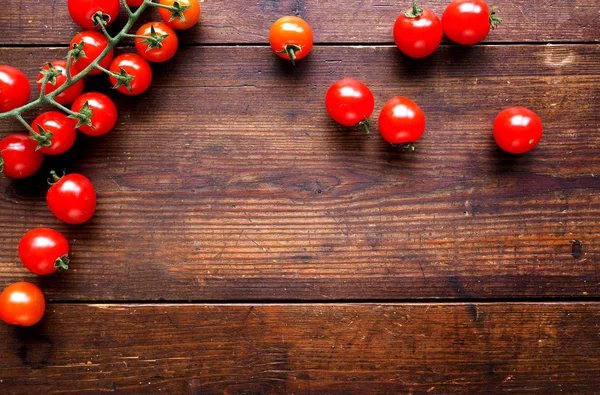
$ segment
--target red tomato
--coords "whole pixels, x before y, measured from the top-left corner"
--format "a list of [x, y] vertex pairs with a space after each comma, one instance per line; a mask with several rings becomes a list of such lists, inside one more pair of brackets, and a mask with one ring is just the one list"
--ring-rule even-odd
[[45, 299], [43, 294], [39, 288], [35, 285], [27, 282], [18, 282], [7, 286], [0, 295], [0, 319], [9, 324], [27, 327], [37, 324], [41, 319], [45, 312]]
[[74, 21], [83, 28], [87, 30], [100, 29], [100, 26], [96, 24], [93, 18], [96, 13], [100, 12], [105, 15], [104, 18], [107, 26], [113, 23], [118, 17], [120, 9], [120, 0], [68, 0], [68, 9], [71, 16]]
[[423, 9], [419, 8], [416, 1], [413, 2], [413, 9], [407, 11], [399, 16], [396, 21], [394, 27], [394, 39], [397, 46], [404, 54], [414, 58], [423, 58], [432, 54], [438, 47], [441, 41], [443, 33], [441, 22], [435, 13], [428, 9]]
[[78, 129], [83, 133], [92, 136], [100, 136], [105, 134], [112, 130], [116, 123], [118, 115], [117, 109], [113, 101], [107, 96], [103, 94], [94, 92], [89, 92], [79, 97], [72, 105], [72, 110], [76, 112], [80, 112], [87, 102], [88, 108], [92, 111], [91, 120], [92, 126], [83, 124]]
[[502, 20], [495, 15], [495, 9], [490, 10], [484, 0], [453, 0], [447, 7], [442, 16], [443, 33], [451, 40], [457, 43], [465, 45], [470, 45], [475, 44], [485, 39], [491, 28], [495, 28]]
[[513, 107], [500, 112], [494, 123], [493, 132], [495, 140], [500, 148], [512, 154], [522, 154], [531, 151], [541, 140], [543, 129], [541, 120], [534, 112], [524, 107]]
[[37, 149], [43, 154], [52, 155], [57, 155], [65, 153], [74, 145], [76, 138], [76, 133], [74, 120], [69, 118], [63, 113], [55, 111], [51, 111], [42, 114], [35, 119], [31, 126], [38, 134], [34, 136], [31, 132], [32, 139], [38, 143]]
[[174, 15], [171, 10], [164, 8], [159, 8], [159, 13], [164, 22], [173, 29], [180, 30], [186, 30], [196, 25], [199, 20], [201, 12], [200, 5], [198, 0], [160, 0], [159, 3], [164, 6], [180, 6], [179, 11], [176, 11]]
[[[161, 22], [149, 22], [140, 27], [135, 35], [150, 37], [154, 36], [162, 40], [159, 44], [155, 44], [147, 39], [137, 38], [135, 40], [136, 49], [142, 57], [151, 62], [165, 62], [171, 59], [175, 54], [178, 48], [178, 37], [173, 29]], [[154, 34], [153, 36], [152, 29], [154, 29]]]
[[141, 94], [149, 88], [152, 80], [152, 71], [150, 66], [147, 61], [137, 54], [123, 54], [116, 57], [111, 64], [110, 69], [113, 73], [122, 74], [121, 69], [134, 78], [130, 82], [130, 89], [125, 85], [117, 83], [117, 79], [111, 75], [109, 78], [115, 89], [124, 94], [132, 96]]
[[374, 109], [374, 98], [372, 93], [368, 87], [360, 81], [350, 78], [344, 78], [334, 83], [328, 90], [326, 96], [326, 107], [329, 114], [335, 121], [345, 126], [355, 126], [360, 124], [368, 134], [368, 117], [370, 117]]
[[144, 0], [126, 0], [126, 2], [129, 7], [133, 7], [135, 8], [139, 7], [143, 4]]
[[0, 65], [0, 113], [7, 112], [24, 105], [27, 103], [30, 95], [30, 86], [26, 76], [19, 69], [6, 65]]
[[[108, 40], [104, 34], [91, 30], [79, 33], [71, 40], [70, 47], [72, 51], [77, 46], [83, 45], [82, 49], [82, 55], [77, 59], [73, 59], [72, 63], [75, 73], [79, 73], [87, 67], [101, 55], [108, 45]], [[110, 49], [110, 51], [99, 64], [101, 67], [108, 68], [114, 57], [114, 51]], [[97, 75], [103, 72], [101, 70], [94, 68], [88, 73], [91, 75]]]
[[21, 240], [18, 247], [20, 259], [26, 268], [33, 273], [39, 275], [48, 275], [53, 273], [60, 269], [68, 269], [69, 257], [69, 247], [67, 239], [59, 232], [55, 230], [47, 228], [37, 228], [26, 233]]
[[[56, 76], [56, 82], [54, 85], [50, 80], [46, 84], [46, 89], [45, 93], [48, 95], [61, 87], [65, 83], [67, 78], [66, 71], [66, 60], [57, 60], [52, 62], [51, 63], [52, 67], [57, 70], [61, 71], [60, 75]], [[81, 95], [84, 89], [84, 84], [83, 80], [79, 80], [69, 88], [62, 92], [54, 98], [59, 103], [65, 105], [72, 103], [77, 97]], [[41, 82], [44, 76], [43, 73], [39, 73], [38, 89], [41, 93]], [[75, 76], [76, 72], [71, 66], [71, 74]], [[42, 70], [49, 70], [48, 64], [46, 64]]]
[[60, 178], [53, 173], [56, 183], [51, 186], [47, 194], [47, 203], [51, 212], [60, 220], [70, 224], [81, 224], [89, 220], [94, 214], [96, 207], [96, 192], [90, 180], [80, 174], [73, 173]]
[[28, 177], [32, 175], [38, 171], [42, 164], [44, 156], [41, 152], [36, 151], [37, 144], [25, 134], [15, 134], [5, 137], [0, 143], [0, 170], [6, 177], [17, 179]]
[[289, 60], [294, 64], [296, 60], [299, 60], [307, 56], [311, 50], [313, 45], [313, 32], [307, 22], [300, 18], [295, 16], [285, 16], [275, 21], [270, 30], [269, 39], [271, 47], [276, 54], [282, 58]]
[[379, 127], [382, 137], [391, 144], [395, 144], [414, 143], [421, 137], [424, 132], [426, 124], [425, 116], [419, 106], [414, 102], [407, 98], [398, 96], [393, 98], [386, 103], [381, 111], [379, 119]]

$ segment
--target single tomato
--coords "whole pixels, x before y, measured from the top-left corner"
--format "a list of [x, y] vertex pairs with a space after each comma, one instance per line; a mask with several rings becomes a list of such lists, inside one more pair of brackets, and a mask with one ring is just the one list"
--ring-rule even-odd
[[499, 147], [508, 152], [514, 154], [522, 154], [530, 151], [537, 146], [541, 139], [543, 131], [542, 123], [539, 117], [532, 111], [524, 107], [516, 107], [509, 108], [499, 113], [494, 123], [493, 129], [493, 133], [495, 140]]
[[59, 232], [53, 229], [47, 228], [37, 228], [26, 233], [20, 241], [18, 249], [21, 261], [28, 270], [37, 275], [48, 275], [53, 273], [60, 269], [68, 269], [69, 259], [69, 247], [67, 239]]
[[150, 22], [141, 26], [136, 33], [137, 36], [144, 36], [149, 38], [136, 38], [135, 43], [138, 53], [145, 59], [151, 62], [165, 62], [169, 60], [176, 54], [178, 47], [178, 37], [173, 29], [161, 22]]
[[399, 50], [408, 56], [415, 58], [423, 58], [432, 54], [440, 45], [443, 34], [441, 22], [435, 13], [428, 9], [419, 7], [416, 0], [413, 0], [413, 8], [406, 11], [397, 18], [394, 27], [394, 40]]
[[74, 145], [76, 138], [76, 133], [74, 120], [68, 117], [63, 113], [55, 111], [51, 111], [42, 114], [35, 119], [31, 125], [36, 134], [29, 133], [33, 140], [38, 144], [36, 148], [41, 153], [49, 155], [57, 155], [65, 153]]
[[[109, 44], [108, 40], [105, 35], [96, 31], [90, 30], [88, 31], [80, 32], [71, 40], [70, 47], [75, 56], [72, 62], [75, 73], [79, 73], [87, 67], [99, 57]], [[111, 49], [98, 65], [108, 69], [113, 59], [114, 55], [114, 50]], [[89, 75], [97, 75], [103, 72], [99, 69], [95, 68], [89, 72]]]
[[503, 20], [495, 15], [496, 8], [489, 9], [487, 3], [483, 0], [453, 0], [447, 7], [442, 16], [443, 33], [451, 40], [457, 43], [465, 45], [472, 45], [484, 40], [487, 36], [491, 28], [495, 28]]
[[[45, 65], [39, 75], [38, 86], [38, 90], [41, 92], [44, 73], [49, 73], [52, 69], [61, 72], [57, 75], [52, 79], [48, 80], [46, 84], [45, 93], [47, 95], [52, 93], [61, 87], [67, 81], [66, 64], [66, 60], [57, 60]], [[83, 93], [84, 87], [83, 79], [81, 79], [67, 89], [56, 96], [54, 98], [59, 104], [66, 105], [70, 104], [79, 96]], [[71, 75], [75, 75], [76, 73], [75, 69], [71, 65]]]
[[308, 55], [312, 48], [314, 39], [312, 30], [306, 21], [296, 16], [284, 16], [273, 23], [269, 35], [270, 46], [276, 54], [282, 58], [289, 60], [294, 64], [296, 60], [300, 60]]
[[41, 167], [44, 157], [42, 153], [36, 150], [37, 144], [28, 136], [24, 134], [14, 134], [6, 137], [0, 141], [0, 171], [6, 176], [10, 178], [17, 179], [28, 177], [37, 172]]
[[45, 299], [43, 293], [36, 285], [26, 282], [17, 282], [6, 287], [0, 295], [0, 319], [9, 324], [27, 327], [37, 324], [41, 319], [45, 312]]
[[29, 82], [25, 74], [18, 69], [7, 65], [0, 65], [0, 113], [7, 112], [24, 105], [27, 103], [30, 95], [30, 87]]
[[360, 81], [350, 78], [344, 78], [334, 83], [328, 90], [326, 96], [326, 109], [333, 120], [345, 126], [352, 126], [361, 125], [367, 133], [369, 132], [368, 125], [368, 118], [372, 115], [374, 108], [374, 98], [372, 93], [368, 87]]
[[85, 134], [92, 136], [100, 136], [105, 134], [112, 130], [116, 124], [118, 115], [117, 107], [109, 97], [101, 93], [94, 92], [90, 92], [84, 94], [74, 101], [72, 107], [72, 111], [85, 113], [86, 111], [91, 114], [91, 125], [85, 124], [79, 125], [78, 130]]
[[59, 178], [53, 171], [52, 174], [55, 182], [50, 188], [47, 193], [47, 203], [51, 212], [60, 220], [70, 224], [81, 224], [89, 220], [95, 212], [96, 208], [96, 192], [90, 180], [83, 175], [74, 173]]
[[121, 75], [126, 81], [119, 81], [112, 74], [109, 78], [114, 89], [124, 94], [132, 96], [138, 95], [146, 91], [151, 84], [152, 78], [152, 70], [147, 61], [137, 54], [123, 54], [116, 57], [111, 64], [110, 69], [111, 72]]
[[385, 140], [392, 144], [400, 144], [413, 143], [420, 139], [424, 132], [426, 124], [425, 116], [419, 106], [413, 101], [407, 98], [398, 96], [391, 99], [384, 105], [381, 111], [379, 119], [379, 129], [382, 136]]
[[[162, 7], [159, 8], [159, 13], [164, 22], [173, 29], [180, 30], [185, 30], [192, 27], [198, 23], [201, 13], [200, 5], [198, 0], [160, 0], [159, 3]], [[172, 7], [172, 9], [164, 8], [166, 7]]]

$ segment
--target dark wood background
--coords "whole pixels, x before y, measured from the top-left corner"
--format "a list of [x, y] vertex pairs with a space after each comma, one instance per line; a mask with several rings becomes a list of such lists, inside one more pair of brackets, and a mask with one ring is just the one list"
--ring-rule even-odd
[[[0, 179], [0, 287], [25, 279], [41, 285], [49, 303], [44, 321], [30, 330], [0, 325], [0, 392], [20, 394], [60, 392], [212, 393], [247, 394], [270, 393], [597, 393], [600, 383], [600, 1], [496, 1], [505, 21], [482, 45], [461, 48], [446, 41], [433, 56], [420, 62], [406, 58], [393, 46], [391, 30], [396, 16], [407, 6], [384, 1], [262, 0], [244, 1], [206, 0], [200, 27], [180, 35], [183, 45], [174, 61], [154, 67], [155, 80], [147, 94], [132, 100], [109, 91], [105, 76], [89, 78], [87, 89], [108, 92], [120, 109], [118, 128], [102, 138], [79, 137], [74, 151], [62, 157], [47, 159], [41, 173], [23, 182]], [[379, 137], [335, 125], [324, 109], [324, 94], [332, 82], [346, 76], [362, 79], [376, 94], [376, 113], [391, 96], [405, 95], [419, 103], [427, 116], [428, 128], [415, 153], [394, 150]], [[24, 0], [3, 4], [0, 19], [0, 63], [21, 67], [33, 82], [44, 62], [64, 57], [68, 42], [79, 29], [69, 18], [65, 1]], [[99, 202], [97, 214], [86, 226], [70, 227], [58, 222], [45, 207], [46, 173], [51, 169], [83, 172], [97, 185]], [[18, 260], [17, 247], [21, 235], [36, 226], [51, 226], [68, 234], [73, 258], [71, 271], [42, 279], [27, 273]], [[495, 114], [511, 105], [524, 105], [536, 111], [545, 125], [542, 143], [532, 153], [515, 158], [498, 150], [490, 133]], [[266, 41], [271, 22], [285, 14], [301, 15], [313, 26], [317, 43], [311, 55], [294, 67], [274, 56]], [[0, 122], [1, 136], [22, 130], [15, 122]], [[441, 15], [447, 1], [433, 0], [424, 4]], [[133, 51], [127, 42], [120, 52]]]

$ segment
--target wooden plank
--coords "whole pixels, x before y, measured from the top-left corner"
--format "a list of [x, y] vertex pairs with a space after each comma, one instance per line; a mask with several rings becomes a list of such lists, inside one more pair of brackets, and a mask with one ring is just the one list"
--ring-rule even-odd
[[3, 346], [0, 350], [0, 390], [4, 393], [92, 392], [114, 391], [140, 393], [361, 393], [378, 394], [401, 393], [563, 393], [592, 394], [600, 387], [600, 308], [598, 303], [566, 303], [556, 304], [306, 305], [191, 305], [186, 306], [92, 305], [51, 305], [42, 324], [29, 330], [0, 325]]
[[[336, 1], [316, 0], [254, 0], [250, 1], [208, 0], [202, 3], [201, 27], [181, 34], [184, 43], [268, 43], [268, 29], [276, 19], [284, 15], [300, 15], [312, 25], [317, 43], [393, 43], [392, 31], [395, 18], [409, 7], [410, 1], [393, 2], [378, 0], [347, 0], [342, 7]], [[600, 0], [574, 0], [566, 2], [531, 1], [525, 0], [497, 0], [492, 3], [500, 7], [500, 14], [504, 21], [499, 29], [491, 33], [486, 42], [539, 42], [546, 41], [559, 42], [600, 41]], [[65, 0], [52, 1], [22, 0], [5, 2], [0, 19], [0, 45], [13, 44], [68, 44], [70, 40], [80, 29], [71, 19], [68, 13]], [[436, 12], [440, 18], [449, 0], [430, 0], [422, 4]], [[159, 19], [157, 12], [150, 12], [143, 21]], [[119, 27], [123, 25], [124, 11], [120, 22]]]
[[[134, 100], [115, 95], [122, 113], [117, 129], [101, 139], [80, 138], [74, 154], [48, 160], [45, 168], [83, 172], [95, 182], [99, 195], [98, 215], [86, 226], [67, 228], [52, 217], [44, 203], [46, 172], [27, 182], [0, 181], [0, 264], [1, 283], [26, 279], [41, 282], [50, 300], [155, 300], [330, 299], [600, 297], [600, 164], [598, 160], [600, 113], [600, 53], [598, 45], [561, 46], [484, 46], [468, 50], [447, 46], [425, 66], [405, 61], [393, 47], [359, 47], [322, 48], [295, 69], [275, 58], [267, 48], [186, 48], [172, 64], [155, 68], [156, 84], [148, 94]], [[328, 86], [343, 75], [363, 79], [375, 92], [378, 111], [387, 99], [401, 93], [419, 102], [428, 117], [428, 129], [415, 154], [395, 151], [375, 133], [369, 136], [336, 126], [324, 110], [323, 99]], [[29, 229], [41, 225], [58, 227], [72, 239], [73, 263], [71, 272], [42, 280], [28, 275], [18, 262], [16, 247], [21, 236]], [[497, 150], [489, 129], [499, 110], [518, 103], [535, 109], [545, 124], [545, 135], [539, 147], [529, 155], [514, 158]], [[26, 73], [33, 78], [36, 64], [59, 56], [60, 50], [36, 49], [0, 50], [0, 57], [27, 66]], [[5, 132], [21, 129], [17, 123], [0, 125]]]

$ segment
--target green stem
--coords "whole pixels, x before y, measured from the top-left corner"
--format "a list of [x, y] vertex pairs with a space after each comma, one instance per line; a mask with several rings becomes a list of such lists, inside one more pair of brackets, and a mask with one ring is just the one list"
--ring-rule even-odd
[[417, 0], [413, 0], [412, 3], [413, 7], [412, 10], [408, 11], [405, 12], [404, 15], [409, 18], [417, 18], [422, 15], [423, 11], [423, 10], [418, 4]]
[[368, 118], [365, 117], [365, 118], [363, 121], [359, 122], [358, 126], [360, 126], [366, 134], [370, 134], [370, 124]]
[[151, 37], [149, 36], [138, 35], [132, 34], [126, 34], [125, 37], [129, 38], [133, 38], [133, 39], [137, 38], [146, 39], [151, 39]]
[[14, 117], [33, 135], [37, 134], [37, 133], [24, 119], [21, 114], [18, 114]]
[[53, 105], [62, 111], [74, 117], [78, 118], [81, 115], [77, 112], [75, 112], [63, 105], [57, 102], [53, 99], [51, 99], [50, 98], [49, 103]]
[[120, 75], [117, 73], [115, 73], [105, 68], [100, 65], [96, 65], [96, 69], [100, 70], [105, 73], [113, 77], [118, 79]]
[[133, 13], [127, 2], [127, 0], [122, 0], [123, 7], [124, 7], [129, 16], [129, 17], [133, 16]]
[[60, 269], [63, 270], [68, 270], [70, 261], [69, 255], [66, 254], [56, 259], [54, 266], [54, 268]]

